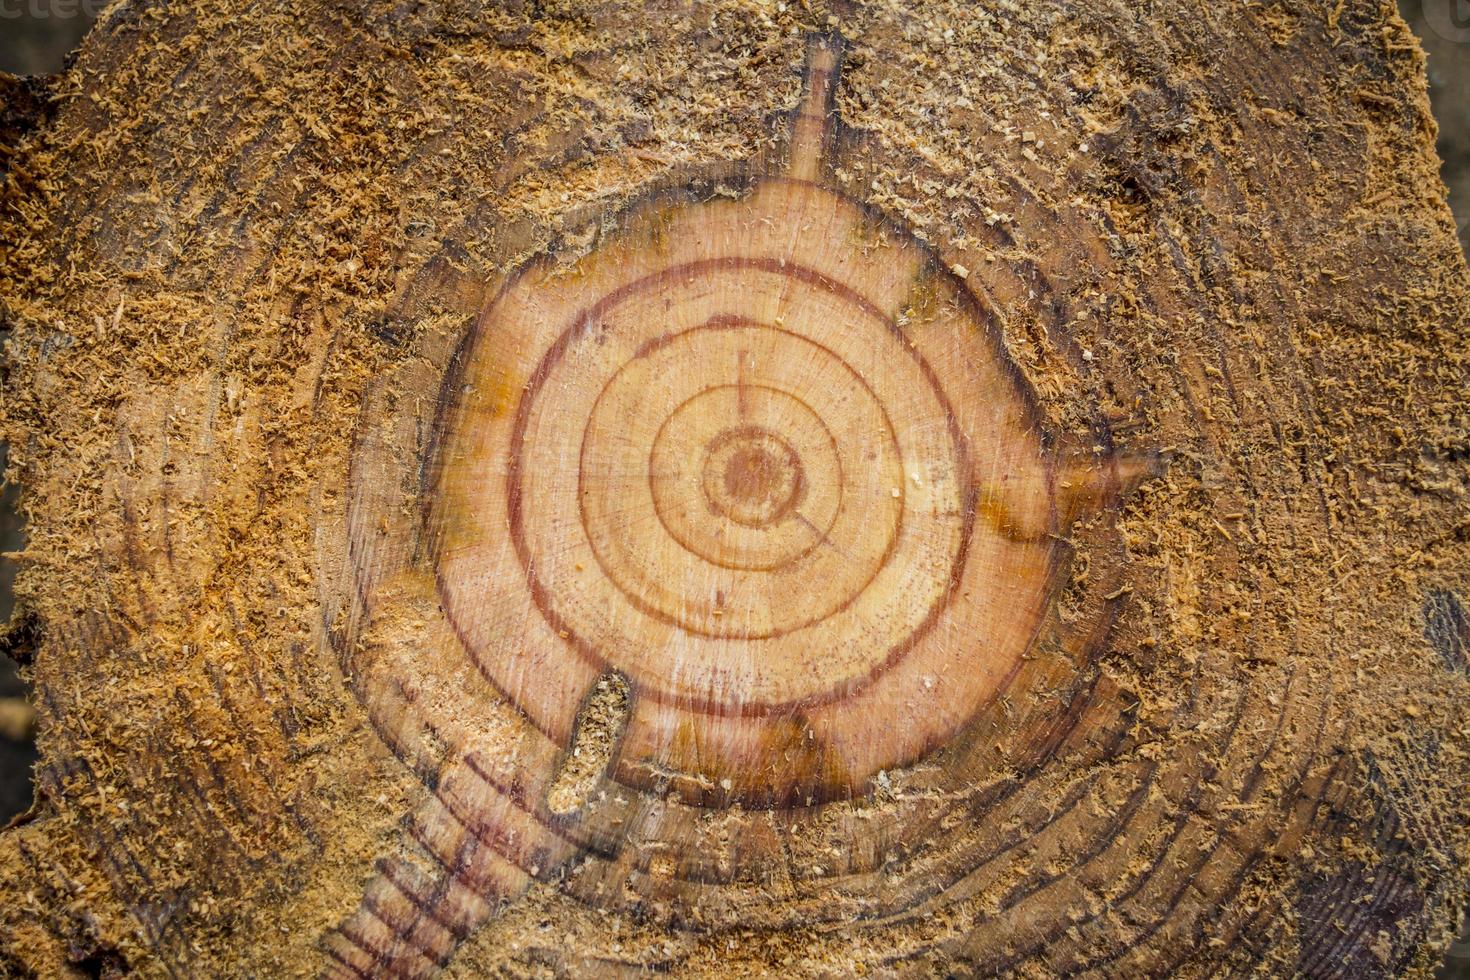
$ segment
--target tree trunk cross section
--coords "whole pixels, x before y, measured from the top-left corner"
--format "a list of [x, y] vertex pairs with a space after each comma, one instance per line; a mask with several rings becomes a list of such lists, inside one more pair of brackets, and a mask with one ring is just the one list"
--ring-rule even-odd
[[1430, 969], [1466, 897], [1470, 747], [1467, 271], [1436, 183], [1421, 57], [1392, 11], [1327, 4], [1095, 6], [912, 4], [263, 3], [240, 9], [207, 2], [112, 8], [65, 77], [3, 87], [0, 312], [9, 331], [0, 418], [30, 515], [17, 622], [3, 640], [36, 680], [43, 752], [36, 809], [0, 835], [0, 972], [39, 976], [926, 975], [1389, 975]]

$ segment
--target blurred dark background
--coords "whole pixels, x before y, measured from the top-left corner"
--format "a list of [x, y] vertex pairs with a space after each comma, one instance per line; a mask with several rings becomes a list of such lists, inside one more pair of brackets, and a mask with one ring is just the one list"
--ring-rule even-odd
[[1470, 252], [1470, 0], [1401, 0], [1400, 10], [1428, 53], [1430, 91], [1434, 112], [1440, 126], [1439, 149], [1443, 165], [1442, 174], [1450, 190], [1451, 205], [1455, 212], [1462, 246]]
[[70, 52], [76, 47], [92, 24], [94, 14], [102, 8], [103, 3], [78, 0], [0, 0], [0, 70], [19, 75], [53, 73], [60, 70]]
[[[1470, 0], [1404, 0], [1399, 7], [1428, 51], [1431, 96], [1440, 126], [1440, 151], [1463, 246], [1470, 248]], [[102, 0], [0, 0], [0, 70], [14, 74], [47, 74], [60, 71], [102, 7]], [[0, 657], [0, 825], [29, 807], [31, 799], [30, 771], [36, 757], [31, 739], [33, 723], [24, 683], [9, 658]], [[18, 488], [4, 483], [0, 488], [0, 624], [7, 621], [12, 612], [11, 589], [15, 563], [3, 555], [23, 547], [22, 524], [17, 512]], [[1441, 980], [1470, 980], [1470, 930], [1468, 926], [1440, 973]], [[5, 447], [0, 443], [0, 472], [4, 471]]]

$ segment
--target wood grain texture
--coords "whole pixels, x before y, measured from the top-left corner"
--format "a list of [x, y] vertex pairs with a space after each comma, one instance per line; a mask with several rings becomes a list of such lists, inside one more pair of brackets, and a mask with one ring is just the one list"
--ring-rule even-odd
[[1467, 675], [1469, 279], [1436, 178], [1420, 55], [1392, 10], [1335, 4], [992, 7], [984, 4], [271, 3], [125, 4], [111, 11], [6, 153], [0, 300], [11, 329], [0, 418], [31, 513], [21, 584], [43, 728], [38, 807], [0, 837], [0, 966], [19, 975], [331, 976], [734, 975], [1387, 975], [1428, 969], [1466, 897]]

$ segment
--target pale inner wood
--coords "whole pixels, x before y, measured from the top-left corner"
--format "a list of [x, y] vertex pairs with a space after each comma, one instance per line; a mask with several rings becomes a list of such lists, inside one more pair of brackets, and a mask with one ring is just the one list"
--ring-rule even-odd
[[[445, 610], [472, 660], [552, 737], [564, 742], [583, 690], [607, 669], [627, 676], [634, 695], [619, 770], [629, 776], [650, 766], [718, 782], [850, 786], [941, 743], [1001, 690], [1031, 642], [1047, 604], [1057, 515], [1051, 467], [1030, 408], [981, 307], [917, 242], [880, 229], [858, 204], [812, 184], [773, 178], [743, 200], [664, 208], [605, 243], [572, 273], [534, 268], [506, 290], [477, 326], [437, 469], [438, 580]], [[792, 719], [828, 761], [819, 775], [788, 758]]]

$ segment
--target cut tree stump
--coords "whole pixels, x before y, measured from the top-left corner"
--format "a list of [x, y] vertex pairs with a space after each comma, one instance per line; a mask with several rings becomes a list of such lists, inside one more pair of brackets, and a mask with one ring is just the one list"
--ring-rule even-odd
[[922, 4], [265, 2], [123, 3], [107, 12], [66, 76], [3, 86], [0, 308], [8, 331], [0, 424], [30, 516], [17, 615], [5, 644], [34, 677], [43, 751], [34, 809], [0, 835], [0, 971], [22, 976], [943, 975], [1386, 975], [1431, 971], [1459, 919], [1470, 873], [1470, 281], [1437, 175], [1421, 54], [1391, 6]]

